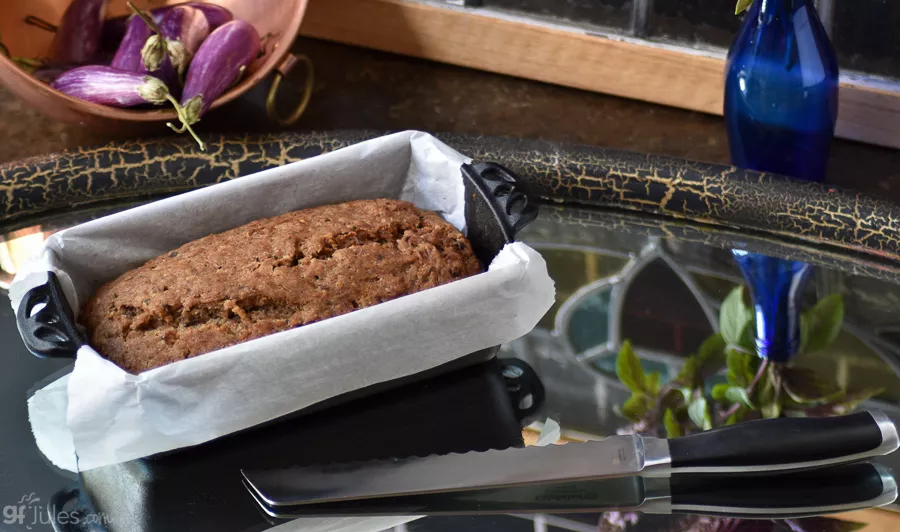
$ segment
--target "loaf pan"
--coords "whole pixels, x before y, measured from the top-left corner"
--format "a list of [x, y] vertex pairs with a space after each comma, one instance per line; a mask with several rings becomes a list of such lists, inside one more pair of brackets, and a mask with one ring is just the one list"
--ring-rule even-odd
[[[538, 207], [523, 190], [515, 173], [496, 163], [474, 163], [461, 165], [466, 191], [466, 219], [468, 230], [467, 236], [476, 255], [483, 265], [490, 264], [505, 244], [513, 242], [518, 231], [535, 219], [538, 214]], [[48, 271], [47, 281], [29, 290], [22, 299], [16, 314], [18, 330], [27, 349], [35, 356], [41, 358], [67, 358], [74, 359], [79, 348], [88, 343], [84, 335], [80, 332], [56, 275]], [[472, 354], [472, 360], [483, 360], [494, 355], [499, 347], [495, 346]]]
[[[513, 172], [497, 164], [472, 162], [420, 132], [387, 137], [393, 151], [375, 153], [365, 142], [342, 159], [335, 153], [262, 174], [168, 200], [73, 229], [46, 245], [38, 268], [20, 284], [16, 321], [26, 346], [35, 356], [57, 358], [76, 357], [75, 369], [62, 390], [69, 389], [66, 410], [53, 403], [51, 415], [41, 411], [37, 419], [58, 419], [72, 431], [80, 471], [194, 446], [233, 433], [321, 409], [491, 358], [501, 344], [529, 331], [553, 301], [552, 285], [539, 254], [514, 240], [517, 232], [537, 216], [537, 207], [521, 189]], [[192, 233], [219, 232], [208, 221], [237, 225], [252, 216], [308, 206], [382, 194], [386, 197], [412, 197], [427, 208], [432, 205], [464, 228], [478, 258], [491, 269], [484, 274], [241, 345], [178, 362], [137, 375], [128, 374], [91, 350], [75, 321], [68, 302], [90, 297], [91, 285], [119, 275], [114, 268], [129, 267], [145, 255], [129, 252], [129, 245], [144, 254], [164, 252], [174, 240], [198, 238]], [[139, 239], [148, 220], [169, 223], [168, 213], [178, 210], [193, 220], [195, 204], [205, 209], [198, 226], [181, 225], [175, 238], [165, 233], [152, 242]], [[249, 207], [235, 220], [210, 207], [236, 197], [247, 198]], [[46, 449], [71, 457], [73, 452], [50, 445], [33, 425], [39, 448], [61, 468], [75, 470], [70, 457], [58, 462]], [[388, 169], [383, 178], [365, 176], [359, 167], [380, 164]], [[95, 265], [93, 259], [103, 245], [113, 249], [111, 263]], [[329, 179], [339, 198], [317, 179]], [[43, 407], [33, 400], [28, 404], [32, 415]], [[391, 159], [394, 152], [404, 154], [402, 164]], [[357, 192], [357, 179], [368, 179]], [[270, 196], [278, 206], [268, 206]], [[284, 200], [276, 194], [285, 189]]]

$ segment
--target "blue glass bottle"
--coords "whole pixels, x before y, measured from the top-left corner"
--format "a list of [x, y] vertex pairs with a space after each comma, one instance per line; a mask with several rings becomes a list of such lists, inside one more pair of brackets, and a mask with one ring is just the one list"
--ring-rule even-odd
[[728, 54], [724, 109], [733, 163], [744, 168], [777, 173], [807, 180], [822, 181], [837, 116], [838, 100], [838, 67], [835, 53], [811, 0], [756, 0], [747, 13], [741, 29]]
[[813, 267], [804, 262], [785, 260], [736, 249], [732, 253], [747, 283], [753, 301], [755, 322], [755, 341], [756, 351], [759, 355], [775, 362], [785, 362], [798, 353], [801, 345], [800, 320], [803, 291]]
[[[748, 12], [738, 35], [728, 54], [724, 110], [733, 164], [741, 167], [815, 181], [823, 180], [837, 116], [838, 98], [838, 68], [835, 53], [811, 0], [756, 0]], [[733, 254], [749, 287], [754, 304], [756, 347], [760, 355], [779, 362], [785, 361], [799, 351], [801, 296], [811, 270], [808, 264], [780, 259], [734, 249]]]

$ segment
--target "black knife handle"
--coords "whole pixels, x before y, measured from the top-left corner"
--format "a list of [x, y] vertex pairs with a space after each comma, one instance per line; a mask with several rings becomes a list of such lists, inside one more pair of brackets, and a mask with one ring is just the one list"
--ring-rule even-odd
[[765, 519], [803, 517], [880, 506], [895, 501], [897, 494], [896, 482], [886, 468], [869, 463], [858, 463], [807, 471], [762, 475], [699, 475], [673, 476], [670, 480], [672, 512], [693, 513]]
[[669, 440], [672, 473], [690, 472], [763, 471], [809, 468], [848, 462], [891, 452], [900, 445], [896, 428], [887, 416], [879, 411], [864, 411], [844, 416], [827, 418], [784, 418], [746, 422], [685, 437]]

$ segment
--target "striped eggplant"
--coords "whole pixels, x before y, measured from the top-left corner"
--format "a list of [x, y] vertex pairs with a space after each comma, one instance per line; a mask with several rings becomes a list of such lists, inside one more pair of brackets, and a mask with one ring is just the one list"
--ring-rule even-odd
[[[183, 74], [191, 59], [198, 50], [202, 42], [209, 34], [209, 24], [203, 12], [192, 7], [184, 6], [178, 6], [168, 11], [159, 24], [161, 35], [152, 36], [145, 47], [145, 51], [153, 51], [163, 48], [156, 45], [151, 41], [164, 38], [166, 46], [164, 48], [179, 75]], [[162, 56], [158, 53], [154, 55], [143, 55], [144, 63], [148, 69], [153, 70], [158, 66]]]
[[[186, 2], [178, 5], [160, 7], [149, 10], [148, 14], [158, 25], [169, 11], [177, 7], [186, 6], [196, 8], [203, 12], [209, 24], [209, 32], [215, 29], [223, 24], [233, 20], [233, 15], [227, 8], [214, 4], [203, 2]], [[103, 47], [108, 50], [115, 50], [125, 35], [130, 19], [134, 15], [125, 15], [107, 19], [103, 25]]]
[[164, 42], [154, 40], [158, 27], [147, 14], [141, 13], [141, 16], [136, 16], [129, 20], [128, 29], [110, 65], [111, 67], [132, 72], [148, 74], [161, 80], [166, 83], [172, 93], [178, 94], [180, 90], [180, 83], [178, 74], [171, 62], [164, 46], [160, 46], [156, 60], [151, 64], [146, 63], [146, 51], [153, 42], [159, 43]]
[[101, 41], [103, 23], [106, 10], [107, 0], [73, 0], [66, 9], [59, 24], [50, 49], [50, 58], [53, 65], [58, 66], [68, 66], [88, 64], [95, 61], [99, 54]]
[[188, 2], [174, 6], [170, 6], [171, 8], [185, 6], [196, 8], [203, 12], [209, 24], [210, 31], [214, 30], [222, 25], [231, 21], [234, 19], [233, 14], [227, 8], [217, 5], [204, 2]]
[[153, 35], [153, 31], [145, 21], [139, 17], [136, 16], [127, 21], [127, 30], [122, 40], [110, 65], [111, 67], [131, 72], [143, 72], [143, 67], [141, 60], [141, 51], [149, 38]]
[[260, 36], [251, 24], [241, 20], [234, 20], [223, 25], [211, 33], [201, 45], [189, 67], [182, 95], [181, 104], [184, 109], [182, 120], [186, 126], [197, 122], [215, 100], [221, 96], [242, 74], [257, 56], [260, 50]]
[[148, 103], [160, 105], [168, 101], [174, 101], [165, 84], [159, 79], [143, 74], [126, 71], [107, 66], [94, 65], [79, 67], [65, 72], [57, 77], [51, 84], [53, 88], [67, 95], [86, 101], [116, 107], [131, 107]]

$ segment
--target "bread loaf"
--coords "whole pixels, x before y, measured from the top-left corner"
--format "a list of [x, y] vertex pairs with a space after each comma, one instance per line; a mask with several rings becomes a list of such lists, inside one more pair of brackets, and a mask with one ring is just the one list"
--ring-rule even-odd
[[358, 201], [303, 210], [253, 222], [237, 228], [190, 242], [104, 284], [85, 306], [79, 319], [89, 332], [92, 347], [128, 372], [136, 373], [239, 343], [346, 313], [479, 273], [482, 268], [465, 236], [435, 213], [420, 210], [408, 202], [381, 199]]

